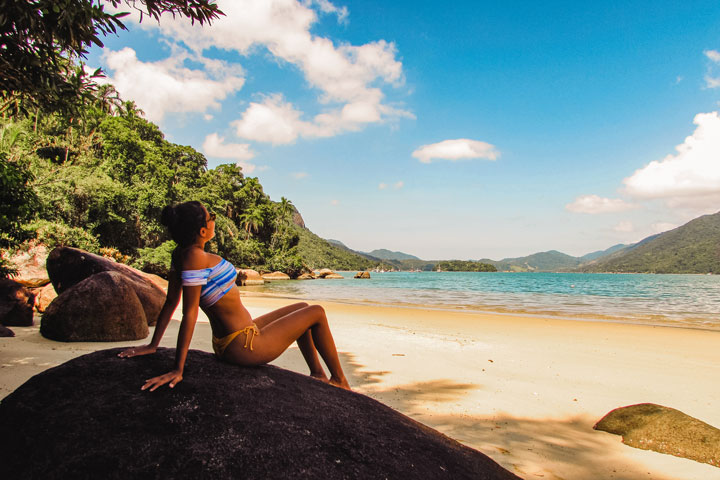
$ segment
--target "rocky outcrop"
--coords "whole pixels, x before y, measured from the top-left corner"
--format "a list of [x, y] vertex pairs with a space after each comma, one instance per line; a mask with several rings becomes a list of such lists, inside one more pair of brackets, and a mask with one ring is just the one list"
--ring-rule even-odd
[[154, 325], [166, 298], [165, 292], [152, 281], [147, 278], [146, 274], [135, 269], [115, 262], [107, 258], [78, 249], [67, 247], [57, 247], [49, 255], [47, 261], [47, 270], [51, 281], [57, 293], [61, 294], [66, 290], [95, 274], [108, 271], [117, 272], [126, 277], [140, 301], [149, 325]]
[[320, 269], [313, 272], [316, 278], [324, 278], [328, 275], [335, 274], [332, 270], [325, 268], [324, 269]]
[[46, 268], [47, 248], [43, 245], [33, 245], [26, 251], [18, 251], [9, 259], [17, 269], [17, 274], [12, 278], [17, 282], [29, 288], [36, 288], [44, 286], [50, 282]]
[[311, 273], [303, 273], [296, 278], [299, 280], [306, 280], [315, 279], [315, 276]]
[[720, 430], [714, 427], [674, 409], [650, 403], [645, 403], [615, 409], [602, 418], [593, 428], [622, 436], [623, 443], [633, 447], [677, 456], [720, 467]]
[[33, 324], [33, 309], [35, 297], [31, 290], [17, 282], [6, 278], [0, 278], [0, 324], [7, 326], [29, 326]]
[[79, 341], [122, 341], [143, 339], [148, 336], [149, 331], [143, 308], [131, 281], [121, 273], [114, 271], [107, 271], [93, 275], [62, 292], [47, 308], [42, 316], [40, 332], [45, 337], [54, 340], [70, 342]]
[[345, 278], [341, 275], [336, 273], [333, 273], [326, 275], [322, 278], [329, 279], [343, 279]]
[[238, 269], [237, 284], [242, 286], [263, 285], [265, 282], [262, 276], [256, 271], [252, 269]]
[[290, 280], [290, 277], [286, 274], [282, 272], [277, 271], [275, 272], [264, 274], [262, 276], [263, 280], [267, 281], [282, 280]]
[[54, 287], [50, 283], [46, 285], [35, 290], [35, 308], [38, 312], [42, 313], [46, 310], [49, 305], [57, 296]]
[[183, 380], [173, 390], [165, 387], [153, 392], [139, 390], [145, 379], [167, 372], [174, 362], [174, 349], [161, 349], [154, 355], [124, 359], [117, 358], [118, 348], [85, 355], [35, 376], [0, 402], [0, 444], [3, 478], [107, 478], [324, 479], [519, 479], [483, 454], [463, 445], [363, 395], [335, 388], [305, 376], [270, 366], [245, 368], [219, 362], [209, 353], [190, 350]]
[[354, 277], [354, 278], [363, 279], [371, 279], [370, 274], [368, 271], [364, 271], [362, 272], [358, 272]]

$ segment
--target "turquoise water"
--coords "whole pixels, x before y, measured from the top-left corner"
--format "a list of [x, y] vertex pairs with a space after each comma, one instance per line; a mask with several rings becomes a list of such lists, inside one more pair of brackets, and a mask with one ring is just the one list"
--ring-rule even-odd
[[692, 275], [541, 273], [407, 272], [371, 273], [372, 279], [353, 279], [355, 272], [340, 272], [346, 279], [327, 280], [285, 281], [273, 282], [262, 287], [244, 287], [244, 289], [309, 300], [325, 300], [364, 304], [390, 304], [404, 306], [466, 311], [520, 313], [635, 323], [643, 323], [720, 330], [720, 276]]

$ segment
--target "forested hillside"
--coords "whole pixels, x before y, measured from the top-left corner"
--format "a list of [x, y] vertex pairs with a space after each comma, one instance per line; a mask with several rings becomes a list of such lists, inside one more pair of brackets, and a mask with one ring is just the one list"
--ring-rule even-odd
[[304, 267], [297, 249], [299, 236], [292, 227], [293, 205], [286, 199], [273, 203], [265, 193], [257, 178], [245, 177], [240, 167], [232, 164], [209, 169], [205, 157], [192, 148], [168, 142], [157, 126], [145, 120], [132, 102], [121, 102], [111, 86], [100, 86], [88, 100], [78, 115], [19, 110], [5, 115], [0, 121], [0, 180], [2, 188], [0, 212], [0, 246], [7, 250], [33, 243], [74, 246], [94, 252], [116, 252], [114, 256], [146, 270], [162, 274], [167, 268], [173, 245], [158, 221], [163, 206], [189, 200], [199, 200], [217, 214], [216, 236], [209, 247], [238, 266], [285, 271], [294, 276]]
[[582, 267], [582, 271], [593, 272], [659, 273], [720, 273], [720, 213], [701, 216], [680, 227], [644, 240], [635, 245], [598, 260]]
[[363, 270], [373, 268], [380, 262], [366, 258], [355, 253], [346, 247], [342, 247], [335, 242], [323, 239], [314, 234], [308, 229], [295, 225], [294, 227], [296, 232], [299, 236], [298, 253], [308, 267], [313, 269], [322, 268], [328, 268], [336, 270]]

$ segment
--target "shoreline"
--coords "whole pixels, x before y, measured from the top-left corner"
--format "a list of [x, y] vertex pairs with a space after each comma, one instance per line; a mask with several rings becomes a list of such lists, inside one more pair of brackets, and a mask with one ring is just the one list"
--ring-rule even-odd
[[[523, 478], [568, 479], [582, 478], [707, 480], [720, 477], [720, 468], [623, 445], [619, 436], [592, 430], [592, 425], [614, 408], [647, 401], [675, 408], [710, 424], [720, 427], [720, 392], [716, 387], [720, 372], [720, 332], [640, 325], [454, 311], [443, 311], [319, 302], [326, 309], [341, 361], [353, 389], [492, 457], [496, 461]], [[142, 344], [148, 341], [105, 343], [59, 343], [40, 337], [38, 318], [34, 327], [12, 327], [18, 337], [0, 339], [0, 397], [4, 397], [33, 375], [85, 353], [109, 348]], [[258, 295], [241, 297], [253, 317], [289, 303], [288, 299]], [[271, 364], [307, 375], [307, 368], [298, 349], [294, 346]], [[198, 322], [191, 348], [212, 352], [209, 322]], [[177, 310], [160, 346], [174, 348], [181, 314]]]
[[[435, 304], [427, 304], [395, 302], [383, 302], [365, 301], [361, 299], [331, 299], [320, 297], [295, 296], [282, 293], [264, 292], [259, 290], [262, 286], [253, 286], [251, 291], [245, 289], [249, 287], [240, 287], [241, 298], [259, 297], [319, 303], [334, 303], [344, 305], [364, 306], [382, 308], [396, 308], [414, 310], [429, 310], [439, 312], [452, 312], [485, 315], [493, 315], [513, 317], [518, 316], [541, 319], [554, 319], [572, 321], [608, 323], [685, 329], [714, 332], [720, 332], [720, 324], [705, 327], [701, 324], [706, 322], [700, 317], [686, 317], [681, 320], [669, 317], [657, 318], [659, 315], [653, 315], [629, 317], [621, 315], [575, 314], [556, 311], [539, 311], [486, 306], [477, 309], [463, 306], [454, 308]], [[685, 322], [694, 320], [693, 324]]]

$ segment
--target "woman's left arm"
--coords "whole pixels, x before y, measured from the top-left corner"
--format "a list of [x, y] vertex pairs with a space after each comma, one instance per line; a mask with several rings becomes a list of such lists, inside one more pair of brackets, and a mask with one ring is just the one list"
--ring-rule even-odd
[[153, 391], [163, 385], [168, 384], [171, 389], [183, 379], [184, 367], [198, 315], [201, 286], [185, 286], [182, 288], [183, 294], [183, 315], [178, 337], [176, 352], [175, 368], [171, 371], [163, 375], [147, 380], [141, 389]]

